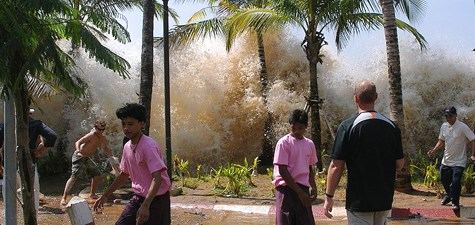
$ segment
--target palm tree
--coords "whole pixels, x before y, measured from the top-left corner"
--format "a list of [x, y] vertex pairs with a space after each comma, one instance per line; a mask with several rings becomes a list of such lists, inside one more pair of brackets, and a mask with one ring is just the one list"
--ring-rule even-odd
[[[258, 8], [265, 8], [269, 6], [269, 1], [265, 0], [208, 0], [209, 6], [198, 11], [192, 15], [187, 24], [176, 26], [171, 35], [171, 41], [174, 46], [179, 46], [186, 45], [200, 38], [213, 37], [221, 36], [226, 38], [226, 49], [229, 51], [234, 43], [235, 37], [230, 38], [227, 34], [234, 34], [228, 28], [226, 24], [228, 19], [232, 17], [233, 13], [243, 9]], [[257, 37], [257, 46], [260, 68], [259, 72], [260, 76], [261, 92], [264, 104], [267, 106], [267, 99], [269, 88], [269, 81], [266, 63], [264, 39], [265, 32], [249, 27], [248, 31]], [[262, 147], [262, 152], [259, 158], [262, 165], [271, 165], [273, 154], [273, 143], [275, 140], [273, 129], [273, 117], [271, 111], [267, 110]], [[209, 13], [215, 16], [211, 18], [204, 19]]]
[[[334, 30], [336, 33], [336, 43], [339, 50], [344, 47], [351, 36], [364, 30], [376, 29], [382, 26], [383, 22], [383, 17], [368, 2], [356, 0], [319, 0], [315, 1], [301, 0], [272, 0], [272, 8], [268, 9], [246, 9], [234, 14], [230, 21], [230, 30], [234, 33], [229, 37], [234, 37], [252, 27], [265, 31], [266, 30], [289, 25], [294, 25], [301, 28], [305, 34], [302, 46], [307, 58], [309, 64], [310, 84], [310, 88], [308, 102], [310, 106], [311, 130], [311, 137], [317, 147], [317, 155], [320, 159], [321, 145], [320, 104], [323, 102], [319, 95], [318, 76], [317, 64], [323, 62], [321, 51], [324, 46], [328, 44], [323, 33], [325, 29]], [[425, 45], [425, 39], [416, 29], [403, 21], [397, 20], [396, 26], [413, 34], [418, 42], [423, 46]], [[320, 171], [323, 166], [321, 162], [317, 165]]]
[[57, 14], [65, 14], [68, 8], [60, 1], [40, 1], [6, 0], [0, 6], [0, 49], [3, 55], [0, 60], [0, 79], [2, 94], [10, 93], [15, 105], [16, 117], [17, 157], [19, 161], [19, 170], [22, 183], [23, 211], [25, 225], [37, 224], [36, 211], [34, 206], [33, 191], [33, 183], [34, 177], [31, 154], [28, 145], [28, 112], [29, 102], [27, 88], [27, 76], [35, 77], [58, 87], [62, 87], [73, 94], [83, 94], [84, 85], [79, 78], [75, 77], [72, 70], [74, 63], [72, 59], [59, 48], [55, 41], [65, 36], [65, 26], [61, 18], [53, 16]]
[[[400, 60], [396, 22], [394, 0], [380, 0], [380, 4], [382, 9], [384, 29], [386, 44], [388, 64], [388, 74], [390, 97], [390, 118], [397, 123], [401, 130], [404, 138], [406, 133], [405, 131], [402, 88], [401, 75]], [[409, 171], [409, 160], [406, 160], [405, 167], [397, 175], [396, 188], [400, 191], [408, 192], [412, 190], [411, 179]], [[406, 14], [410, 20], [412, 17], [412, 13], [409, 9], [413, 8], [418, 11], [416, 13], [421, 11], [423, 2], [416, 2], [416, 4], [411, 7], [404, 6], [403, 4], [408, 4], [407, 2], [401, 2], [402, 4], [400, 4], [403, 8], [408, 10]]]
[[[5, 56], [0, 58], [0, 76], [1, 92], [3, 96], [10, 92], [15, 104], [16, 116], [16, 129], [20, 177], [22, 181], [23, 211], [25, 224], [37, 224], [36, 214], [33, 202], [33, 186], [34, 174], [32, 170], [32, 160], [28, 146], [27, 112], [32, 93], [28, 91], [28, 83], [32, 80], [48, 84], [53, 88], [79, 96], [83, 95], [86, 89], [86, 85], [77, 75], [74, 60], [57, 45], [57, 41], [64, 39], [71, 40], [73, 46], [83, 47], [89, 55], [101, 64], [117, 73], [123, 77], [128, 77], [129, 64], [122, 58], [103, 46], [100, 40], [106, 40], [105, 32], [111, 34], [115, 39], [124, 41], [129, 39], [128, 34], [118, 22], [114, 22], [111, 18], [119, 8], [108, 8], [110, 1], [87, 1], [95, 3], [96, 8], [103, 11], [91, 11], [94, 7], [80, 7], [88, 16], [77, 16], [78, 12], [77, 4], [67, 4], [72, 2], [49, 0], [28, 0], [6, 0], [0, 6], [0, 51]], [[40, 85], [35, 87], [45, 87]]]
[[[144, 26], [144, 31], [153, 33], [153, 15], [161, 16], [163, 11], [163, 5], [154, 1], [130, 0], [69, 0], [65, 3], [74, 11], [66, 15], [69, 22], [69, 29], [73, 37], [71, 40], [71, 54], [76, 57], [79, 53], [78, 51], [81, 45], [87, 49], [91, 49], [91, 45], [97, 48], [97, 52], [109, 52], [104, 55], [95, 53], [96, 59], [110, 69], [112, 64], [119, 68], [116, 72], [125, 78], [129, 78], [127, 70], [130, 66], [127, 61], [110, 50], [101, 43], [101, 40], [108, 40], [106, 34], [111, 35], [113, 39], [123, 44], [130, 42], [130, 34], [121, 22], [127, 22], [126, 18], [120, 13], [124, 10], [134, 8], [139, 8], [143, 10], [152, 26]], [[147, 59], [141, 61], [146, 63], [142, 63], [141, 74], [140, 98], [140, 102], [147, 106], [148, 112], [150, 111], [150, 104], [153, 79], [149, 79], [153, 77], [153, 50], [146, 50], [152, 48], [153, 36], [150, 36], [146, 42], [148, 47], [143, 51], [146, 53], [141, 56], [147, 55]], [[176, 20], [177, 16], [176, 12], [171, 11], [171, 16]], [[148, 133], [149, 127], [149, 122], [147, 122], [146, 133]], [[142, 36], [147, 39], [147, 34]]]
[[152, 97], [153, 77], [153, 41], [154, 7], [154, 0], [144, 0], [143, 15], [142, 42], [141, 66], [140, 75], [140, 93], [139, 95], [140, 103], [144, 105], [147, 111], [147, 118], [144, 133], [148, 135], [149, 131], [150, 123], [151, 101]]
[[108, 40], [107, 34], [121, 43], [125, 43], [130, 42], [130, 37], [129, 33], [119, 20], [126, 21], [125, 17], [121, 14], [121, 10], [129, 9], [133, 7], [141, 7], [140, 3], [136, 0], [129, 1], [125, 0], [70, 0], [65, 1], [69, 10], [64, 16], [66, 23], [66, 33], [71, 39], [71, 54], [76, 57], [79, 53], [78, 51], [81, 47], [89, 53], [89, 57], [92, 57], [101, 64], [117, 73], [124, 78], [128, 78], [129, 74], [128, 70], [130, 66], [126, 60], [113, 52], [101, 42]]
[[[164, 12], [164, 8], [163, 5], [158, 3], [154, 0], [145, 0], [142, 2], [143, 16], [142, 39], [142, 45], [140, 83], [140, 88], [139, 99], [140, 103], [144, 105], [147, 110], [147, 115], [144, 133], [148, 135], [150, 127], [150, 122], [151, 104], [153, 88], [153, 47], [154, 41], [153, 32], [154, 16], [159, 17], [163, 16]], [[177, 23], [178, 17], [175, 11], [169, 9], [169, 14]]]

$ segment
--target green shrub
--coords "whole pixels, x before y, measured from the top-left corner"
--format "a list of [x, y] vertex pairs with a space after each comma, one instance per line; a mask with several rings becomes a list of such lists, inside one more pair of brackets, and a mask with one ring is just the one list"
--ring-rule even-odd
[[[217, 194], [227, 196], [239, 197], [245, 194], [248, 190], [250, 186], [255, 186], [252, 182], [252, 172], [257, 168], [258, 162], [257, 158], [253, 161], [253, 165], [249, 165], [249, 164], [246, 158], [243, 165], [235, 164], [226, 164], [228, 165], [218, 167], [217, 169], [213, 168], [211, 171], [213, 179], [213, 184], [214, 190]], [[220, 184], [223, 178], [227, 180], [226, 185]]]
[[469, 167], [468, 165], [464, 171], [462, 179], [463, 192], [466, 193], [473, 193], [474, 191], [475, 173], [473, 170], [474, 168], [474, 164], [470, 164]]

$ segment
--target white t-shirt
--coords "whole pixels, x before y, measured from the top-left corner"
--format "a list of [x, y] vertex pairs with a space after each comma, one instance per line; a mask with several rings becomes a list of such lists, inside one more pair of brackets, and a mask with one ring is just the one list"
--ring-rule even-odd
[[445, 148], [444, 155], [442, 160], [442, 164], [448, 166], [456, 166], [465, 167], [467, 160], [467, 144], [473, 140], [475, 140], [475, 135], [471, 129], [465, 124], [457, 120], [452, 126], [447, 121], [442, 125], [440, 130], [439, 139], [445, 141]]

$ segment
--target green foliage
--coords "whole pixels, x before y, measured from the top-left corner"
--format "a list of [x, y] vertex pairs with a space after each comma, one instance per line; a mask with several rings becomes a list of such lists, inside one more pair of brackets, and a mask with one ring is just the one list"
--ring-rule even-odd
[[326, 192], [326, 188], [327, 174], [326, 172], [319, 172], [321, 173], [317, 173], [315, 177], [317, 189], [317, 193], [324, 193]]
[[[247, 192], [250, 187], [254, 187], [256, 186], [252, 181], [252, 172], [257, 169], [259, 161], [257, 157], [254, 160], [251, 166], [245, 158], [243, 165], [237, 164], [226, 164], [228, 165], [218, 167], [217, 169], [213, 168], [211, 171], [213, 179], [213, 185], [215, 192], [221, 195], [228, 196], [239, 197], [243, 195]], [[227, 181], [224, 186], [221, 182], [224, 177]]]
[[418, 182], [424, 182], [424, 181], [426, 174], [426, 168], [432, 164], [432, 159], [428, 157], [426, 153], [420, 150], [418, 152], [411, 155], [410, 156], [410, 161], [412, 164], [409, 168], [412, 180]]
[[38, 166], [38, 172], [43, 176], [54, 176], [63, 175], [65, 171], [70, 171], [71, 166], [71, 162], [65, 155], [63, 151], [55, 150], [57, 151], [49, 151], [47, 155], [46, 156], [39, 159], [37, 164]]
[[256, 186], [252, 181], [252, 175], [255, 170], [257, 170], [257, 169], [259, 162], [258, 158], [257, 156], [254, 160], [252, 165], [249, 164], [246, 157], [244, 160], [244, 164], [243, 165], [233, 164], [235, 165], [238, 167], [239, 167], [244, 171], [245, 171], [244, 175], [247, 179], [248, 181], [248, 185], [253, 186], [251, 187], [256, 187]]
[[195, 178], [191, 178], [189, 177], [184, 179], [183, 187], [186, 187], [192, 189], [196, 189], [199, 185], [199, 179]]
[[234, 164], [228, 164], [227, 166], [223, 167], [222, 172], [222, 176], [228, 179], [228, 181], [226, 185], [224, 190], [222, 192], [223, 195], [228, 195], [238, 197], [242, 196], [245, 191], [247, 191], [248, 178], [247, 174], [250, 172], [246, 168], [240, 165]]
[[411, 165], [411, 170], [416, 170], [423, 173], [424, 175], [423, 183], [426, 187], [434, 190], [439, 194], [441, 193], [440, 176], [439, 170], [438, 167], [438, 158], [434, 163], [430, 163], [427, 165], [421, 165], [424, 167], [419, 167], [415, 165]]
[[[273, 181], [273, 170], [272, 168], [268, 168], [266, 169], [268, 178], [272, 181]], [[274, 190], [272, 190], [270, 195], [274, 197], [275, 197], [275, 193]]]
[[426, 167], [425, 173], [424, 184], [425, 185], [430, 188], [439, 188], [440, 178], [440, 176], [438, 168], [438, 159], [436, 159], [436, 161], [432, 164]]
[[271, 168], [267, 168], [266, 170], [267, 172], [267, 176], [271, 179], [269, 180], [273, 180], [273, 169]]
[[211, 175], [213, 178], [213, 189], [221, 189], [225, 188], [221, 185], [221, 179], [223, 176], [223, 167], [221, 166], [216, 169], [214, 168], [211, 169]]
[[[307, 1], [303, 0], [272, 0], [268, 8], [260, 8], [254, 7], [242, 9], [235, 12], [231, 15], [226, 24], [227, 38], [227, 47], [229, 47], [240, 34], [253, 30], [260, 32], [264, 32], [270, 29], [278, 29], [288, 25], [298, 26], [306, 32], [312, 29], [316, 31], [318, 38], [322, 40], [319, 45], [321, 47], [326, 44], [323, 34], [324, 29], [330, 29], [336, 32], [335, 42], [339, 50], [348, 42], [349, 38], [363, 31], [374, 30], [383, 27], [382, 15], [379, 11], [379, 4], [371, 5], [366, 1], [346, 0], [336, 0], [316, 1], [311, 4]], [[417, 30], [401, 20], [397, 20], [396, 25], [399, 28], [409, 32], [414, 36], [421, 46], [421, 48], [425, 47], [426, 42], [424, 38]], [[411, 4], [407, 4], [405, 9], [411, 10]], [[314, 27], [310, 27], [313, 22]]]
[[185, 187], [186, 183], [186, 177], [190, 177], [189, 165], [189, 161], [187, 160], [180, 159], [176, 154], [174, 158], [175, 166], [174, 168], [177, 170], [178, 175], [180, 178], [181, 179], [182, 187]]
[[473, 193], [474, 191], [475, 175], [474, 168], [474, 164], [471, 164], [465, 168], [462, 179], [463, 192], [466, 193]]
[[197, 164], [196, 171], [196, 176], [200, 181], [202, 178], [202, 166], [200, 163], [198, 166]]

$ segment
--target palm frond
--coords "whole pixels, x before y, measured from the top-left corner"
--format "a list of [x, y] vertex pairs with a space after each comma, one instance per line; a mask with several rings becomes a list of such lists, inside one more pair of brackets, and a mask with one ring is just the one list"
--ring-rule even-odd
[[378, 29], [381, 24], [380, 21], [381, 14], [377, 13], [356, 13], [352, 14], [348, 14], [342, 15], [332, 24], [335, 31], [335, 40], [338, 50], [341, 50], [347, 43], [351, 37], [358, 34], [363, 31], [373, 30]]
[[[64, 90], [77, 96], [83, 95], [86, 85], [79, 77], [75, 76], [75, 65], [73, 59], [65, 53], [63, 51], [56, 43], [56, 39], [54, 39], [52, 35], [46, 35], [38, 44], [36, 49], [24, 59], [24, 63], [21, 71], [18, 75], [18, 77], [29, 77], [42, 80], [52, 86], [60, 87]], [[23, 84], [16, 83], [14, 88], [17, 88]]]
[[408, 19], [408, 20], [412, 22], [417, 20], [423, 13], [424, 9], [425, 11], [426, 4], [425, 0], [398, 0], [400, 1], [396, 1], [396, 9], [404, 14]]
[[[374, 30], [383, 27], [383, 15], [378, 13], [356, 13], [354, 14], [350, 14], [343, 16], [337, 21], [333, 25], [336, 32], [336, 36], [335, 41], [339, 50], [341, 50], [347, 43], [351, 37], [363, 31]], [[411, 33], [419, 44], [421, 49], [425, 49], [427, 44], [426, 40], [423, 35], [418, 32], [417, 29], [408, 24], [402, 20], [396, 19], [396, 27], [407, 32]]]
[[[182, 46], [187, 45], [196, 40], [205, 38], [210, 37], [216, 37], [224, 35], [224, 24], [225, 18], [213, 18], [197, 22], [183, 25], [179, 25], [172, 29], [170, 33], [170, 46]], [[155, 38], [155, 43], [160, 45], [164, 39], [161, 38]]]
[[397, 19], [396, 20], [396, 26], [400, 29], [410, 33], [415, 38], [419, 45], [421, 50], [426, 49], [427, 47], [427, 42], [424, 36], [420, 33], [419, 33], [417, 29], [413, 27], [409, 24], [401, 20]]
[[27, 78], [27, 89], [31, 96], [36, 98], [49, 97], [50, 97], [58, 93], [58, 90], [56, 89], [52, 86], [47, 83], [42, 81], [39, 79], [30, 76], [28, 77]]
[[[418, 19], [422, 14], [426, 6], [426, 1], [424, 0], [398, 0], [393, 2], [395, 2], [395, 9], [399, 12], [403, 13], [409, 20], [410, 21], [414, 21]], [[380, 1], [378, 0], [363, 0], [361, 3], [363, 4], [363, 8], [365, 12], [381, 12], [381, 8]]]
[[[163, 4], [157, 3], [155, 5], [155, 15], [157, 19], [161, 19], [163, 17], [164, 7], [163, 9]], [[169, 9], [169, 15], [174, 21], [177, 25], [179, 22], [179, 17], [177, 13], [174, 9], [170, 8]]]
[[250, 9], [246, 9], [235, 13], [227, 20], [225, 25], [226, 31], [225, 30], [226, 38], [226, 48], [229, 50], [237, 37], [244, 32], [253, 31], [257, 32], [264, 33], [269, 29], [277, 29], [281, 28], [287, 24], [295, 22], [293, 20], [283, 15], [274, 10], [270, 9], [264, 9], [252, 8]]
[[124, 78], [129, 78], [129, 74], [128, 69], [130, 68], [130, 64], [123, 58], [113, 52], [102, 44], [97, 38], [90, 30], [83, 26], [80, 26], [79, 29], [79, 41], [80, 45], [85, 49], [85, 51], [89, 53], [89, 57], [93, 58], [105, 67], [117, 73]]
[[272, 8], [280, 14], [292, 19], [293, 20], [301, 26], [305, 27], [306, 26], [306, 22], [308, 19], [308, 3], [307, 1], [285, 0], [276, 0], [272, 1]]
[[222, 12], [218, 6], [209, 6], [211, 7], [206, 7], [201, 9], [196, 12], [188, 19], [187, 24], [198, 22], [202, 20], [211, 15], [214, 17], [219, 16], [221, 16], [217, 14], [222, 14]]
[[88, 16], [87, 20], [84, 22], [88, 23], [90, 22], [91, 24], [100, 29], [101, 32], [96, 32], [96, 35], [100, 35], [104, 33], [110, 34], [114, 39], [122, 43], [125, 43], [130, 42], [130, 35], [126, 28], [115, 18], [103, 13], [98, 11], [91, 11], [91, 12]]

